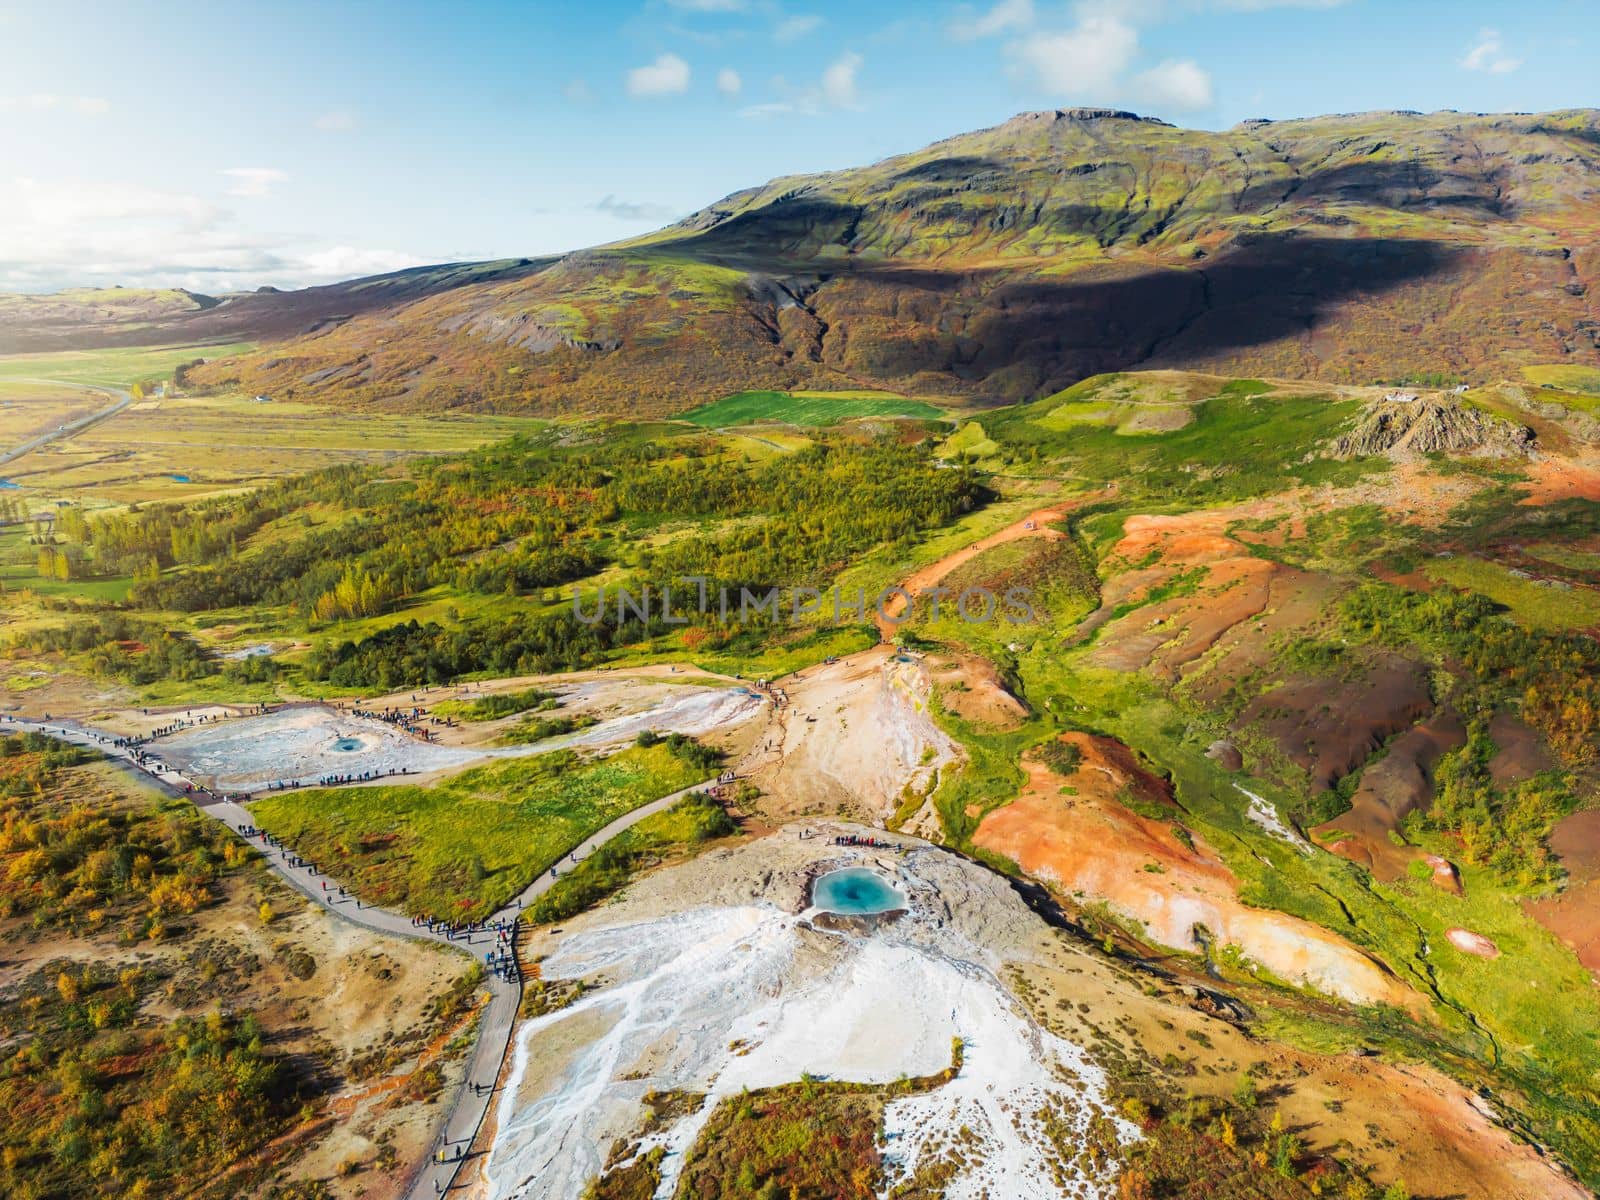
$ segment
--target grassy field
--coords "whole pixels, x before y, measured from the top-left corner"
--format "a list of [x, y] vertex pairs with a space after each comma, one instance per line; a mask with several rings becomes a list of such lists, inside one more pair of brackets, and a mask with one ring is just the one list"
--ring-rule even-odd
[[733, 833], [737, 827], [719, 801], [697, 794], [681, 800], [665, 811], [650, 816], [618, 834], [563, 877], [531, 907], [528, 917], [537, 924], [563, 920], [588, 908], [623, 887], [638, 872], [665, 860], [697, 851], [715, 839]]
[[1430, 578], [1481, 594], [1508, 609], [1513, 619], [1527, 628], [1544, 631], [1582, 630], [1600, 627], [1600, 594], [1582, 587], [1558, 588], [1517, 576], [1500, 564], [1476, 558], [1431, 559], [1424, 570]]
[[586, 837], [619, 816], [657, 798], [701, 781], [706, 773], [661, 746], [629, 749], [607, 759], [588, 761], [569, 751], [481, 766], [434, 785], [305, 790], [270, 796], [254, 802], [251, 810], [262, 827], [283, 838], [338, 882], [375, 904], [450, 920], [479, 918], [503, 905]]
[[1527, 381], [1542, 386], [1547, 385], [1567, 391], [1583, 393], [1593, 396], [1600, 396], [1600, 368], [1570, 364], [1547, 364], [1522, 367], [1522, 375]]
[[907, 417], [936, 420], [946, 414], [931, 404], [881, 392], [815, 392], [745, 391], [685, 413], [681, 419], [710, 429], [771, 422], [807, 427], [826, 427], [848, 420], [867, 417]]
[[0, 394], [5, 394], [8, 384], [28, 385], [30, 381], [51, 380], [90, 386], [127, 386], [142, 380], [169, 379], [177, 366], [202, 358], [218, 358], [251, 350], [255, 344], [242, 342], [224, 345], [121, 348], [0, 355]]

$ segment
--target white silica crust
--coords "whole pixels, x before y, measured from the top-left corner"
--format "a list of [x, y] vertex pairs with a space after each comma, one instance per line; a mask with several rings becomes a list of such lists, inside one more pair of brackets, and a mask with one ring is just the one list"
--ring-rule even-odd
[[[879, 1082], [937, 1074], [950, 1066], [954, 1038], [964, 1043], [963, 1067], [954, 1081], [887, 1106], [886, 1176], [891, 1185], [968, 1130], [962, 1149], [967, 1164], [949, 1187], [951, 1197], [1086, 1198], [1113, 1195], [1114, 1183], [1062, 1160], [1037, 1115], [1050, 1106], [1068, 1127], [1081, 1131], [1095, 1113], [1111, 1118], [1103, 1076], [1079, 1048], [1039, 1028], [1000, 982], [982, 950], [944, 919], [912, 917], [865, 937], [817, 930], [802, 915], [769, 902], [707, 906], [573, 932], [540, 966], [544, 980], [585, 978], [599, 983], [566, 1008], [525, 1023], [518, 1032], [486, 1170], [489, 1195], [499, 1200], [576, 1198], [602, 1169], [612, 1141], [636, 1128], [647, 1091], [678, 1089], [708, 1093], [702, 1108], [646, 1136], [638, 1153], [663, 1145], [661, 1198], [673, 1195], [685, 1157], [719, 1101], [743, 1091], [793, 1082], [808, 1073], [824, 1080]], [[921, 906], [913, 879], [912, 911]], [[1136, 1134], [1117, 1120], [1120, 1136]]]
[[[189, 728], [155, 741], [148, 749], [189, 778], [226, 791], [256, 791], [279, 781], [311, 785], [328, 775], [386, 777], [459, 769], [494, 758], [523, 757], [562, 748], [601, 749], [630, 742], [645, 730], [700, 735], [739, 724], [760, 712], [762, 700], [740, 689], [684, 687], [642, 711], [609, 718], [576, 733], [527, 745], [469, 747], [433, 745], [382, 721], [354, 716], [320, 705], [301, 706]], [[357, 749], [342, 748], [352, 742], [360, 743]]]
[[[464, 767], [482, 755], [477, 751], [428, 744], [383, 722], [350, 716], [321, 706], [291, 708], [187, 729], [156, 741], [149, 749], [191, 779], [230, 791], [256, 790], [277, 781], [311, 784], [324, 775], [388, 774], [403, 771], [414, 774]], [[343, 750], [336, 748], [344, 738], [360, 742], [359, 750]]]

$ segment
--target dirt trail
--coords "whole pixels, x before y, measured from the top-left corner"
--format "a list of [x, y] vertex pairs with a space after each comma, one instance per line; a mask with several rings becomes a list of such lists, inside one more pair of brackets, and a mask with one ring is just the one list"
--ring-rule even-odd
[[[976, 541], [933, 563], [919, 569], [906, 578], [900, 586], [912, 596], [935, 586], [952, 572], [988, 549], [1027, 537], [1040, 537], [1050, 540], [1059, 540], [1067, 535], [1052, 527], [1083, 501], [1039, 509], [1015, 523]], [[905, 608], [904, 596], [896, 595], [891, 597], [874, 618], [881, 638], [886, 641], [892, 641], [898, 626], [895, 621]]]

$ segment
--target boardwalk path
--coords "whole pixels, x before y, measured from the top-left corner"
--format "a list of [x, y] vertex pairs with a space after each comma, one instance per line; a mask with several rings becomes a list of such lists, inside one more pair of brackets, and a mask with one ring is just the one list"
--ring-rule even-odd
[[[129, 748], [116, 746], [114, 737], [78, 723], [32, 721], [8, 716], [0, 717], [0, 730], [37, 731], [104, 755], [123, 770], [170, 796], [191, 799], [199, 810], [222, 823], [259, 853], [287, 884], [332, 915], [378, 933], [450, 945], [481, 958], [496, 947], [496, 933], [491, 929], [450, 937], [413, 924], [407, 916], [323, 890], [323, 881], [314, 868], [294, 865], [290, 852], [242, 833], [255, 822], [247, 810], [232, 801], [210, 797], [177, 772], [163, 766], [139, 764]], [[507, 980], [492, 972], [485, 973], [490, 1000], [480, 1023], [478, 1041], [464, 1078], [440, 1128], [435, 1150], [441, 1144], [447, 1155], [466, 1152], [486, 1115], [509, 1043], [521, 998], [522, 978]], [[574, 859], [582, 860], [607, 841], [644, 818], [663, 811], [707, 784], [702, 783], [674, 792], [624, 814], [586, 839], [571, 852]], [[421, 1165], [407, 1192], [408, 1200], [422, 1200], [449, 1191], [465, 1159], [450, 1157], [436, 1162], [430, 1150], [430, 1160]], [[489, 924], [515, 921], [524, 907], [549, 890], [557, 879], [547, 871], [489, 919]]]

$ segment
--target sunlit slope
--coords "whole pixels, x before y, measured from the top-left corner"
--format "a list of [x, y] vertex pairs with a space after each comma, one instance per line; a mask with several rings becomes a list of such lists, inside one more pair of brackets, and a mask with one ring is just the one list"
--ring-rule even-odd
[[1506, 375], [1524, 363], [1600, 364], [1600, 330], [1589, 289], [1600, 266], [1600, 114], [1590, 110], [1519, 116], [1377, 113], [1192, 131], [1106, 109], [1036, 112], [866, 167], [785, 179], [733, 195], [649, 237], [568, 256], [544, 271], [511, 273], [364, 315], [209, 372], [210, 382], [398, 407], [459, 405], [551, 411], [671, 412], [745, 388], [870, 388], [1004, 400], [1042, 396], [1098, 371], [1170, 365], [1356, 383], [1411, 374]]

